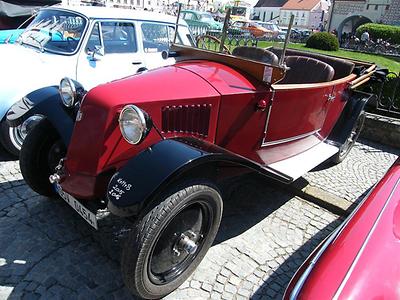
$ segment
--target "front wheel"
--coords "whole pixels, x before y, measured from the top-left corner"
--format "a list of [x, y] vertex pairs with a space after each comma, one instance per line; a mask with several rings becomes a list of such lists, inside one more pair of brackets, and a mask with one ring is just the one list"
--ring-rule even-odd
[[20, 167], [22, 175], [27, 184], [37, 193], [46, 196], [52, 196], [56, 194], [54, 189], [49, 180], [49, 176], [55, 172], [55, 168], [58, 164], [61, 158], [65, 157], [66, 148], [58, 133], [47, 119], [42, 119], [29, 131], [21, 148], [20, 155]]
[[352, 148], [357, 140], [363, 128], [365, 120], [365, 113], [366, 112], [362, 111], [359, 116], [356, 122], [346, 140], [341, 146], [339, 149], [339, 151], [336, 155], [332, 157], [332, 162], [335, 164], [341, 163], [349, 153]]
[[170, 293], [182, 284], [190, 275], [201, 261], [210, 247], [217, 233], [222, 215], [222, 199], [219, 192], [212, 186], [205, 184], [190, 185], [171, 195], [165, 195], [163, 201], [140, 220], [130, 234], [123, 250], [121, 264], [122, 272], [125, 283], [132, 293], [143, 298], [152, 299], [160, 298]]

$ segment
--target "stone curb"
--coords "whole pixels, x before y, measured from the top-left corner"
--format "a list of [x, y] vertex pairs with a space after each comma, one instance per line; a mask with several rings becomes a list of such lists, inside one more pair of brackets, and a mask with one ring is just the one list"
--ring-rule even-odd
[[337, 196], [314, 186], [308, 185], [304, 187], [299, 187], [296, 182], [286, 187], [291, 192], [304, 199], [328, 210], [333, 213], [343, 216], [348, 216], [357, 204], [344, 199]]
[[399, 148], [400, 132], [400, 120], [398, 119], [382, 116], [370, 113], [367, 113], [365, 122], [364, 127], [361, 133], [361, 137], [365, 138], [372, 141], [387, 145], [392, 147]]
[[[301, 198], [302, 199], [315, 204], [337, 215], [344, 216], [348, 216], [357, 205], [357, 203], [354, 203], [342, 198], [322, 189], [311, 185], [302, 177], [290, 184], [286, 184], [273, 180], [269, 180], [270, 184], [278, 189], [285, 190], [292, 194]], [[251, 178], [260, 178], [261, 175], [257, 175], [254, 173], [248, 176]], [[234, 185], [233, 181], [229, 181], [230, 185]], [[266, 178], [263, 178], [264, 183], [265, 182]], [[231, 196], [227, 195], [228, 199]], [[237, 178], [232, 180], [238, 180]]]

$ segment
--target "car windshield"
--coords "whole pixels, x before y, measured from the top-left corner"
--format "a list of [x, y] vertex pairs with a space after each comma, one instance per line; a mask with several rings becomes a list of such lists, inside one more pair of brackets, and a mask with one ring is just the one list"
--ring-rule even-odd
[[201, 20], [205, 22], [213, 22], [214, 20], [211, 14], [201, 14]]
[[42, 51], [46, 51], [64, 54], [69, 54], [74, 53], [78, 46], [83, 34], [84, 29], [86, 25], [86, 20], [81, 16], [67, 11], [46, 9], [41, 11], [40, 11], [36, 17], [17, 41], [21, 44], [27, 45], [38, 48]]

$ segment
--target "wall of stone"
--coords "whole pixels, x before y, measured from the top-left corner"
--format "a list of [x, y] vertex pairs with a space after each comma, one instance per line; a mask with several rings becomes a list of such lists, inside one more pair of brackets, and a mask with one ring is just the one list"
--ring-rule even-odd
[[395, 147], [400, 149], [400, 119], [396, 119], [390, 118], [368, 113], [365, 120], [364, 127], [361, 133], [361, 137], [383, 144]]
[[400, 0], [392, 0], [392, 2], [386, 14], [384, 15], [383, 20], [384, 23], [394, 25], [400, 25]]

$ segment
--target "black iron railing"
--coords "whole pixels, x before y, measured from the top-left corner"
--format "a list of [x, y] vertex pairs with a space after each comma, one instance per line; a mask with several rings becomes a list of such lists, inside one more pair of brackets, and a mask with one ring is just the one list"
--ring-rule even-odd
[[[197, 47], [215, 51], [219, 51], [219, 47], [215, 44], [218, 44], [218, 40], [220, 41], [222, 37], [222, 30], [211, 30], [205, 27], [191, 26], [191, 31], [197, 42]], [[237, 28], [229, 28], [227, 34], [224, 45], [225, 45], [227, 49], [231, 50], [238, 46], [252, 46], [257, 47], [258, 41], [262, 39], [255, 37], [251, 32]]]
[[400, 73], [395, 73], [391, 72], [386, 76], [385, 80], [380, 83], [379, 91], [378, 91], [377, 95], [376, 110], [379, 111], [386, 112], [392, 115], [400, 116]]

